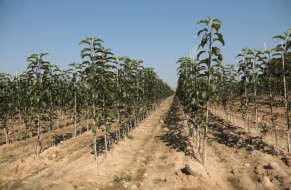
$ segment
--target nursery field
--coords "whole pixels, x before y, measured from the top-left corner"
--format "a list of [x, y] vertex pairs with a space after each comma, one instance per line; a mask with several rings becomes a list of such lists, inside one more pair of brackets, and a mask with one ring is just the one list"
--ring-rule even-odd
[[[202, 158], [189, 133], [189, 128], [183, 114], [182, 108], [177, 98], [172, 96], [165, 101], [146, 119], [141, 122], [138, 127], [134, 128], [126, 138], [113, 146], [106, 157], [103, 150], [99, 157], [99, 166], [95, 167], [94, 156], [91, 152], [92, 148], [92, 137], [91, 132], [85, 132], [77, 137], [62, 141], [55, 147], [50, 147], [44, 150], [38, 159], [32, 155], [35, 144], [32, 139], [25, 142], [16, 142], [12, 144], [1, 146], [1, 162], [0, 167], [1, 171], [0, 188], [5, 189], [113, 189], [242, 189], [261, 189], [266, 187], [274, 189], [288, 189], [291, 185], [291, 175], [290, 164], [291, 156], [284, 151], [273, 152], [270, 143], [259, 144], [260, 139], [255, 132], [245, 133], [242, 127], [236, 125], [232, 126], [230, 122], [220, 117], [212, 116], [208, 145], [208, 151], [207, 170], [202, 164]], [[63, 134], [73, 128], [73, 125], [60, 129], [57, 134]], [[2, 156], [6, 154], [6, 160]]]

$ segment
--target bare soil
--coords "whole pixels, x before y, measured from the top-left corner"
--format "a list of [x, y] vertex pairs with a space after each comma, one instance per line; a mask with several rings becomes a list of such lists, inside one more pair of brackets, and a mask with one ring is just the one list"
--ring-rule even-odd
[[[95, 166], [94, 155], [92, 151], [92, 141], [93, 135], [91, 131], [82, 133], [76, 137], [64, 139], [55, 147], [50, 146], [48, 137], [43, 139], [45, 149], [37, 160], [33, 155], [36, 140], [32, 138], [26, 142], [20, 141], [12, 144], [0, 146], [0, 189], [95, 189], [103, 190], [126, 189], [157, 189], [161, 190], [180, 189], [263, 189], [262, 178], [267, 175], [271, 182], [270, 189], [284, 189], [291, 188], [291, 169], [288, 163], [290, 156], [283, 150], [273, 151], [271, 145], [251, 133], [246, 133], [241, 126], [232, 126], [228, 121], [221, 118], [212, 116], [212, 121], [209, 133], [207, 152], [207, 170], [201, 163], [201, 156], [193, 146], [193, 140], [189, 132], [189, 128], [186, 124], [180, 104], [171, 97], [165, 102], [136, 128], [132, 130], [128, 138], [115, 145], [106, 158], [103, 153], [98, 156], [98, 167]], [[190, 175], [185, 170], [185, 164], [189, 164], [194, 168], [197, 175]], [[271, 162], [276, 164], [276, 168], [272, 169], [267, 165]], [[67, 130], [73, 132], [73, 126], [67, 126]], [[5, 155], [7, 160], [3, 160]]]

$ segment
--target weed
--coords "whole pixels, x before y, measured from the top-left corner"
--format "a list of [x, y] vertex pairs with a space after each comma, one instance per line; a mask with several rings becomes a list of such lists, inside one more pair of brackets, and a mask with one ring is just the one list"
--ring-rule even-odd
[[25, 131], [21, 131], [19, 134], [19, 139], [22, 140], [26, 139], [27, 137], [27, 133]]
[[39, 183], [33, 187], [29, 186], [31, 187], [28, 187], [28, 190], [42, 190], [42, 188], [40, 184]]
[[145, 168], [142, 168], [138, 169], [137, 173], [141, 174], [142, 175], [146, 173], [146, 169]]
[[127, 137], [128, 139], [133, 140], [134, 138], [132, 135], [128, 134]]
[[115, 174], [114, 179], [115, 182], [119, 182], [124, 181], [128, 182], [132, 180], [132, 175], [131, 174], [127, 174], [123, 172], [118, 172], [120, 173]]
[[162, 159], [165, 159], [169, 156], [163, 155], [158, 158]]
[[261, 122], [258, 124], [258, 126], [261, 130], [260, 129], [261, 134], [261, 138], [264, 138], [268, 132], [269, 130], [267, 128], [265, 123]]
[[9, 153], [5, 154], [0, 157], [0, 164], [4, 163], [11, 160], [12, 158], [13, 160], [14, 155], [13, 155]]

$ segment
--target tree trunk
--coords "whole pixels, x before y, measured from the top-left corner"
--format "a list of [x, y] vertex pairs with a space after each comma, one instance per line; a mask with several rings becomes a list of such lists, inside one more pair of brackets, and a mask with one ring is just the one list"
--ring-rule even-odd
[[245, 96], [246, 100], [245, 105], [246, 103], [245, 107], [246, 105], [246, 112], [247, 120], [247, 124], [248, 132], [250, 132], [249, 118], [248, 107], [248, 99], [247, 88], [245, 84]]
[[202, 133], [199, 128], [198, 133], [199, 143], [198, 150], [199, 154], [203, 155], [202, 154], [202, 146], [203, 148], [202, 143], [203, 143], [202, 140], [201, 133]]
[[54, 130], [52, 129], [53, 127], [53, 122], [52, 124], [53, 120], [53, 113], [52, 104], [52, 100], [50, 101], [49, 112], [49, 131], [50, 131]]
[[107, 150], [108, 148], [107, 145], [108, 147], [107, 142], [107, 135], [106, 126], [105, 128], [104, 140], [105, 148], [105, 156], [107, 159]]
[[269, 79], [268, 83], [269, 91], [269, 101], [270, 107], [271, 117], [272, 127], [274, 131], [274, 136], [275, 148], [277, 145], [277, 131], [275, 123], [275, 119], [273, 111], [273, 96], [271, 83], [272, 79], [269, 73]]
[[65, 121], [64, 127], [68, 126], [67, 125], [67, 117], [66, 112], [64, 113]]
[[57, 130], [59, 127], [59, 118], [57, 114], [57, 119], [56, 126]]
[[204, 131], [203, 146], [203, 154], [202, 163], [206, 168], [207, 166], [207, 161], [206, 163], [207, 155], [207, 129], [208, 128], [204, 127]]
[[197, 146], [197, 139], [196, 141], [197, 137], [196, 139], [197, 133], [196, 134], [196, 129], [193, 125], [193, 148], [194, 152]]
[[62, 109], [61, 112], [61, 121], [64, 122], [64, 115]]
[[255, 114], [255, 128], [258, 128], [258, 115], [257, 100], [257, 94], [256, 83], [255, 81], [254, 88], [254, 100]]
[[288, 152], [291, 152], [290, 141], [290, 127], [287, 131], [287, 140], [288, 148]]
[[7, 126], [4, 126], [4, 132], [5, 136], [6, 144], [9, 144], [8, 135], [8, 133]]
[[31, 138], [33, 137], [33, 133], [32, 122], [30, 115], [29, 118], [29, 122], [28, 120], [30, 134]]
[[288, 81], [286, 80], [285, 65], [285, 60], [284, 56], [282, 56], [283, 72], [284, 72], [283, 75], [284, 92], [284, 97], [285, 111], [285, 115], [287, 131], [287, 148], [288, 152], [291, 152], [290, 139], [290, 132], [289, 115], [289, 110], [288, 93]]
[[88, 119], [89, 121], [89, 116], [87, 116], [86, 123], [86, 127], [88, 132], [89, 130], [89, 124]]
[[97, 168], [98, 166], [98, 159], [97, 155], [98, 157], [97, 152], [96, 138], [96, 133], [94, 133], [93, 140], [93, 146], [94, 150], [95, 162]]
[[36, 153], [36, 157], [39, 158], [39, 155], [41, 151], [41, 132], [40, 121], [40, 117], [38, 114], [38, 133], [37, 138]]
[[77, 105], [76, 106], [77, 103], [76, 98], [77, 94], [76, 96], [76, 91], [75, 89], [74, 96], [74, 126], [75, 134], [74, 135], [76, 138], [77, 134], [77, 115], [76, 111]]
[[119, 131], [120, 125], [120, 111], [118, 111], [117, 115], [118, 113], [117, 119], [117, 123], [116, 134], [116, 138], [117, 144], [118, 144], [120, 140], [119, 137], [120, 129]]

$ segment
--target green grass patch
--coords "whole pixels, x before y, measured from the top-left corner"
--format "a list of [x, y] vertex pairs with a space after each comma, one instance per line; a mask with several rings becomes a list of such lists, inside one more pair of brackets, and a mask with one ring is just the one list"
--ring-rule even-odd
[[163, 155], [158, 158], [162, 159], [165, 159], [169, 156]]
[[39, 183], [35, 184], [31, 186], [28, 187], [28, 190], [42, 190], [43, 189]]
[[137, 171], [137, 173], [142, 175], [146, 173], [146, 169], [144, 168], [139, 168]]
[[9, 153], [5, 154], [4, 154], [0, 156], [0, 164], [7, 162], [13, 159], [14, 157], [15, 156]]
[[128, 134], [127, 137], [128, 139], [133, 140], [134, 138], [132, 135]]
[[128, 182], [132, 180], [132, 175], [131, 174], [127, 174], [124, 172], [120, 172], [114, 175], [114, 181], [117, 182], [125, 181]]
[[27, 137], [27, 133], [25, 131], [21, 131], [18, 136], [19, 136], [20, 141], [21, 140], [25, 140]]

